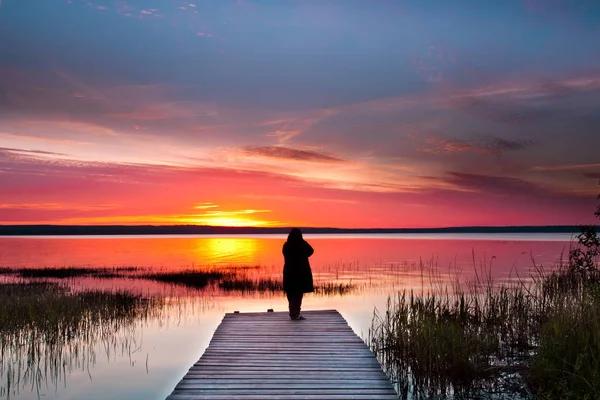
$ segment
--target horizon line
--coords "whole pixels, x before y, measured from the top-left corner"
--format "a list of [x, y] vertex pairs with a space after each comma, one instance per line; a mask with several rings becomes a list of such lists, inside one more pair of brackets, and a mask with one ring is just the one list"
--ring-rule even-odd
[[[213, 234], [279, 234], [286, 233], [293, 227], [227, 226], [195, 225], [62, 225], [38, 224], [36, 225], [0, 225], [0, 236], [37, 236], [54, 235], [61, 236], [74, 235], [137, 235], [170, 234], [174, 235]], [[309, 234], [343, 234], [362, 233], [366, 234], [421, 233], [580, 233], [585, 225], [494, 225], [485, 226], [481, 225], [436, 227], [402, 228], [349, 228], [296, 226]], [[590, 225], [599, 230], [600, 225]]]

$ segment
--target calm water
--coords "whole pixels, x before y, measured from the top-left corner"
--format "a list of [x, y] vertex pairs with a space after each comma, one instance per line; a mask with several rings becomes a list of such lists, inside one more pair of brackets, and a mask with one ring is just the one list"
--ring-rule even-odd
[[[366, 337], [375, 309], [383, 310], [389, 295], [405, 289], [428, 290], [432, 280], [438, 284], [453, 281], [459, 275], [463, 280], [473, 278], [484, 271], [498, 283], [516, 279], [526, 279], [535, 263], [549, 267], [556, 265], [569, 246], [570, 235], [556, 234], [446, 235], [372, 235], [355, 236], [305, 235], [316, 250], [311, 262], [316, 283], [336, 282], [353, 284], [357, 289], [348, 295], [321, 296], [307, 295], [303, 309], [333, 308], [340, 311], [358, 335]], [[282, 295], [228, 293], [217, 290], [194, 291], [139, 279], [108, 279], [82, 278], [69, 281], [74, 287], [118, 289], [159, 296], [168, 300], [160, 312], [134, 322], [115, 337], [105, 338], [87, 350], [90, 356], [83, 361], [78, 359], [65, 367], [65, 374], [58, 378], [18, 384], [18, 394], [11, 390], [10, 399], [108, 399], [164, 399], [192, 364], [201, 356], [224, 313], [236, 310], [245, 311], [286, 310], [287, 304]], [[152, 271], [171, 271], [206, 268], [234, 268], [251, 278], [280, 276], [282, 258], [280, 252], [284, 236], [263, 236], [229, 237], [216, 236], [88, 237], [56, 237], [0, 238], [0, 267], [114, 267], [133, 266]], [[0, 371], [0, 393], [7, 398], [5, 373]]]

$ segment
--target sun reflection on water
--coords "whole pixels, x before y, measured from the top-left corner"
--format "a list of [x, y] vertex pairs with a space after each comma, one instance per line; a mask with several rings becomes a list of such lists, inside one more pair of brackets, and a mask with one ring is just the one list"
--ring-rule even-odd
[[254, 238], [238, 238], [216, 237], [206, 238], [196, 240], [194, 247], [194, 252], [199, 258], [200, 264], [218, 264], [236, 262], [234, 263], [249, 264], [256, 262], [263, 249], [263, 242]]

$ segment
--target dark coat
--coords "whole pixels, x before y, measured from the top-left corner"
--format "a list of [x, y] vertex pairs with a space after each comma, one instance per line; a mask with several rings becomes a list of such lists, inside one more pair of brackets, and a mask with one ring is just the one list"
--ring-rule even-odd
[[283, 246], [282, 252], [284, 256], [283, 281], [284, 291], [288, 293], [306, 293], [313, 292], [314, 289], [312, 273], [308, 258], [315, 252], [308, 242], [302, 240], [300, 241], [287, 241]]

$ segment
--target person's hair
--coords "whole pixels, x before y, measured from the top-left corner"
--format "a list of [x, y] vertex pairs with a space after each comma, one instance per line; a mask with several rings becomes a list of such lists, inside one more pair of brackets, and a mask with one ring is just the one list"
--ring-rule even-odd
[[292, 228], [289, 234], [288, 235], [287, 241], [290, 242], [298, 241], [302, 241], [303, 239], [302, 233], [300, 229], [298, 228]]

